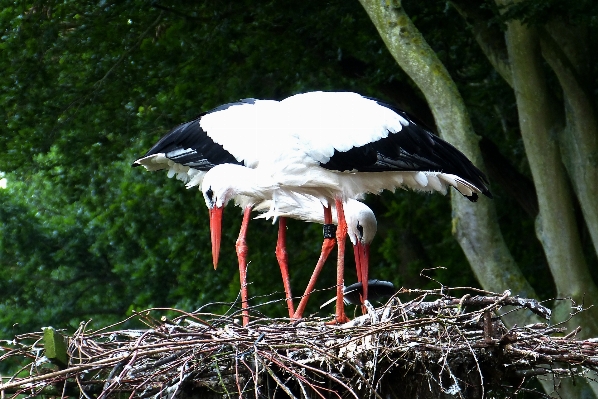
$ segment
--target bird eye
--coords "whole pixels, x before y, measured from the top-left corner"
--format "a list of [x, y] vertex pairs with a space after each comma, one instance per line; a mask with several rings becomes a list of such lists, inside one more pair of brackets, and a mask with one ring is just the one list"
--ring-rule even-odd
[[360, 225], [358, 221], [357, 225], [357, 229], [359, 233], [360, 237], [358, 238], [362, 239], [363, 237], [363, 226]]
[[206, 195], [209, 201], [212, 202], [213, 202], [213, 196], [214, 194], [211, 188], [211, 187], [206, 191]]

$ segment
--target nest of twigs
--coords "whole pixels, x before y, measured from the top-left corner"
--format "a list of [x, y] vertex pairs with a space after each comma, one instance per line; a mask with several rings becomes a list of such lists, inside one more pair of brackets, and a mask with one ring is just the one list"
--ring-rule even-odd
[[461, 298], [448, 295], [446, 290], [400, 290], [417, 298], [402, 303], [396, 296], [385, 305], [344, 325], [327, 325], [323, 319], [306, 319], [292, 323], [288, 320], [256, 319], [247, 327], [241, 327], [229, 317], [179, 311], [179, 317], [156, 319], [166, 309], [152, 309], [134, 315], [149, 327], [142, 330], [121, 329], [124, 322], [93, 332], [85, 323], [71, 336], [66, 338], [66, 364], [48, 357], [43, 332], [20, 335], [3, 345], [5, 353], [0, 360], [19, 360], [23, 366], [12, 378], [3, 378], [0, 388], [3, 397], [44, 395], [95, 398], [120, 397], [153, 398], [258, 397], [455, 398], [507, 397], [539, 387], [528, 383], [533, 376], [546, 375], [555, 378], [582, 376], [589, 370], [598, 368], [598, 341], [579, 341], [559, 327], [539, 324], [506, 328], [497, 316], [498, 312], [532, 312], [549, 321], [550, 311], [535, 300], [472, 290]]

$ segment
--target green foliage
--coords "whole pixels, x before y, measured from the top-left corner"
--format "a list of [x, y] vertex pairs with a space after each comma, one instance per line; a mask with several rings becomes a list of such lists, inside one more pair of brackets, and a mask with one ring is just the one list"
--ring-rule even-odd
[[[1, 117], [6, 129], [0, 137], [0, 170], [7, 173], [8, 189], [0, 189], [0, 336], [47, 326], [73, 327], [93, 316], [95, 325], [109, 324], [135, 309], [176, 306], [190, 311], [210, 302], [235, 301], [239, 287], [234, 245], [241, 219], [238, 208], [227, 208], [220, 266], [215, 272], [212, 267], [206, 209], [197, 190], [187, 191], [179, 181], [167, 179], [164, 173], [150, 173], [129, 165], [170, 128], [214, 106], [244, 97], [279, 98], [307, 90], [349, 90], [401, 102], [416, 110], [422, 99], [396, 66], [358, 2], [297, 2], [288, 0], [261, 2], [149, 2], [130, 0], [121, 2], [37, 1], [19, 3], [0, 1], [1, 50]], [[446, 196], [401, 192], [367, 199], [379, 217], [380, 231], [372, 246], [371, 277], [391, 280], [397, 285], [435, 286], [434, 282], [419, 275], [421, 268], [446, 267], [425, 273], [448, 285], [476, 285], [460, 248], [451, 235], [450, 203]], [[477, 131], [494, 140], [518, 168], [526, 170], [518, 134], [503, 135], [503, 126], [494, 111], [499, 107], [510, 128], [517, 125], [512, 96], [485, 60], [454, 9], [441, 2], [407, 2], [413, 17], [455, 78], [470, 107]], [[283, 296], [275, 255], [276, 227], [265, 221], [250, 222], [250, 293], [259, 303]], [[520, 262], [539, 278], [531, 283], [551, 289], [539, 276], [547, 268], [533, 236], [533, 221], [517, 209], [517, 205], [493, 185], [507, 238]], [[315, 265], [321, 244], [321, 228], [291, 221], [288, 232], [292, 285], [296, 295], [300, 295]], [[335, 285], [334, 259], [330, 260], [318, 288], [327, 288]], [[279, 302], [259, 309], [270, 316], [285, 316], [286, 308]], [[333, 290], [316, 293], [309, 312], [333, 295]], [[356, 281], [351, 263], [347, 264], [347, 284]], [[226, 307], [208, 309], [225, 312]], [[521, 240], [521, 227], [527, 236]]]

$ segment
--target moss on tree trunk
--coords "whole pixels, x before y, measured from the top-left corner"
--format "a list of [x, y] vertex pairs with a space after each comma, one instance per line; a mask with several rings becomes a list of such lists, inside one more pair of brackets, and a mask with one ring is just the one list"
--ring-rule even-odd
[[[466, 108], [454, 82], [436, 55], [419, 32], [401, 6], [400, 2], [384, 3], [372, 0], [360, 0], [392, 55], [403, 70], [409, 75], [424, 94], [433, 112], [438, 128], [444, 139], [452, 143], [471, 159], [473, 163], [481, 167], [483, 163], [478, 145], [479, 137], [474, 134]], [[505, 243], [497, 221], [494, 205], [490, 200], [483, 198], [476, 203], [471, 203], [458, 195], [452, 197], [453, 219], [453, 232], [466, 255], [479, 282], [485, 289], [497, 291], [512, 290], [512, 292], [523, 296], [534, 297], [535, 293], [519, 269]], [[506, 321], [509, 323], [525, 324], [532, 321], [533, 315], [528, 319], [513, 318]]]

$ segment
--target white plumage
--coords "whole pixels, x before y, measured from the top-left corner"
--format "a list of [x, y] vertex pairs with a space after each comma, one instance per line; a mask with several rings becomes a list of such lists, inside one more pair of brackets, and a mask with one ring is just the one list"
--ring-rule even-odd
[[[450, 185], [472, 201], [476, 201], [480, 192], [491, 197], [484, 175], [459, 151], [416, 123], [403, 111], [377, 100], [346, 92], [311, 92], [295, 95], [281, 101], [247, 99], [215, 108], [192, 121], [177, 127], [159, 141], [146, 155], [134, 163], [150, 170], [168, 169], [170, 174], [186, 182], [188, 187], [199, 185], [211, 214], [213, 228], [221, 222], [221, 208], [232, 199], [241, 196], [247, 209], [263, 201], [272, 200], [272, 212], [279, 213], [280, 198], [290, 198], [298, 194], [314, 196], [322, 204], [336, 204], [339, 215], [343, 213], [343, 203], [364, 194], [404, 188], [445, 193]], [[341, 226], [338, 233], [339, 257], [337, 320], [345, 320], [342, 308], [342, 252], [345, 226]], [[367, 293], [367, 282], [364, 286], [364, 297]]]
[[[278, 199], [276, 208], [274, 208], [272, 200], [264, 201], [254, 207], [254, 210], [261, 212], [255, 219], [259, 219], [274, 220], [279, 217], [285, 217], [320, 224], [324, 224], [323, 204], [315, 197], [298, 194], [298, 195], [283, 197]], [[360, 243], [370, 244], [375, 237], [377, 230], [377, 223], [375, 215], [371, 209], [365, 204], [359, 201], [350, 198], [344, 205], [345, 217], [348, 230], [348, 235], [353, 245]], [[332, 224], [338, 224], [338, 220], [336, 212], [333, 205], [332, 214]]]
[[308, 157], [318, 162], [327, 163], [335, 150], [345, 152], [355, 147], [359, 147], [379, 140], [402, 130], [409, 122], [391, 109], [381, 106], [376, 101], [362, 96], [356, 93], [344, 92], [309, 92], [292, 96], [281, 101], [285, 111], [285, 126], [295, 137], [302, 141], [302, 146], [307, 152]]
[[[472, 176], [461, 176], [440, 170], [444, 165], [431, 163], [437, 169], [419, 170], [428, 164], [425, 159], [402, 148], [392, 150], [394, 158], [404, 158], [410, 163], [401, 165], [383, 164], [384, 159], [375, 159], [376, 171], [363, 170], [359, 174], [359, 153], [355, 154], [356, 169], [318, 168], [329, 162], [336, 152], [345, 152], [379, 142], [406, 129], [416, 127], [420, 130], [417, 145], [419, 151], [426, 145], [444, 143], [439, 139], [428, 141], [432, 135], [387, 106], [355, 93], [338, 92], [311, 92], [296, 95], [281, 101], [249, 99], [219, 107], [188, 123], [174, 129], [167, 137], [176, 138], [180, 127], [187, 127], [187, 133], [178, 144], [171, 151], [156, 152], [159, 143], [144, 157], [134, 162], [151, 170], [168, 169], [170, 177], [176, 176], [190, 187], [200, 185], [205, 171], [220, 163], [233, 161], [248, 167], [265, 170], [272, 182], [284, 184], [287, 189], [300, 186], [314, 193], [322, 190], [328, 197], [342, 187], [344, 196], [352, 198], [366, 192], [377, 193], [383, 189], [392, 190], [398, 187], [445, 193], [450, 185], [466, 196], [487, 191], [478, 171]], [[220, 146], [219, 151], [228, 155], [224, 162], [211, 162], [209, 156], [217, 150], [197, 151], [197, 143], [204, 140]], [[467, 177], [477, 177], [478, 182], [473, 182]], [[184, 162], [186, 157], [199, 159]], [[387, 145], [397, 145], [391, 139]], [[409, 145], [415, 138], [409, 137]]]

